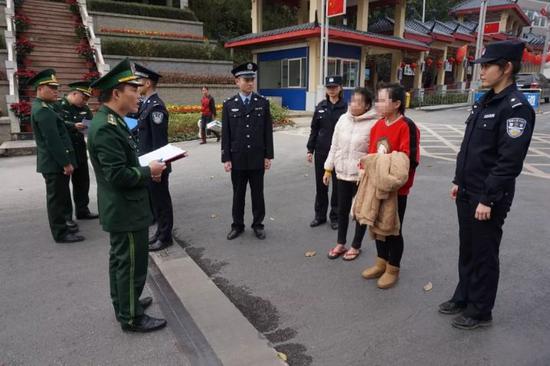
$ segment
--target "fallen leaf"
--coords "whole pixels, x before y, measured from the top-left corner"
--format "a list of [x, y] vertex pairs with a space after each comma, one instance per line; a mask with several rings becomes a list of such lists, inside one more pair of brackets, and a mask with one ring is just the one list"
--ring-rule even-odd
[[218, 216], [216, 214], [212, 214], [210, 217], [210, 218], [214, 219]]
[[281, 352], [277, 352], [277, 354], [278, 358], [279, 358], [284, 361], [286, 362], [288, 359], [287, 355]]
[[428, 292], [432, 290], [433, 286], [431, 282], [428, 282], [423, 288], [425, 292]]
[[316, 255], [316, 251], [307, 251], [305, 254], [306, 257], [312, 257]]

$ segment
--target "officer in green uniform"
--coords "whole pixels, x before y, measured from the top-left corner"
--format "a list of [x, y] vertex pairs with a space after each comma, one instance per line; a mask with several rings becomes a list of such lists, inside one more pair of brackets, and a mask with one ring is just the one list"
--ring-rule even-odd
[[[78, 166], [74, 171], [71, 177], [73, 189], [73, 198], [75, 206], [76, 218], [80, 220], [87, 219], [95, 219], [99, 216], [88, 209], [89, 202], [89, 194], [90, 179], [87, 159], [86, 143], [82, 131], [87, 128], [85, 122], [92, 119], [93, 115], [87, 103], [90, 97], [92, 92], [89, 81], [80, 81], [69, 84], [70, 92], [60, 100], [57, 107], [65, 123], [75, 151]], [[67, 214], [67, 221], [72, 221], [73, 213], [72, 205], [70, 205]]]
[[140, 84], [133, 72], [129, 60], [125, 59], [104, 76], [90, 85], [101, 92], [99, 99], [102, 105], [92, 120], [88, 135], [88, 150], [97, 181], [99, 217], [103, 229], [110, 234], [110, 259], [109, 264], [111, 297], [117, 319], [124, 331], [148, 332], [163, 328], [166, 324], [166, 320], [150, 317], [144, 313], [144, 309], [151, 304], [152, 298], [139, 299], [146, 281], [148, 260], [148, 228], [152, 221], [152, 217], [147, 187], [150, 180], [159, 181], [163, 171], [166, 167], [164, 163], [155, 161], [144, 167], [140, 166], [136, 152], [137, 145], [123, 118], [129, 113], [137, 112], [139, 95], [137, 89]]
[[48, 69], [40, 72], [27, 82], [36, 90], [37, 97], [32, 104], [31, 121], [37, 147], [37, 172], [42, 173], [46, 184], [48, 219], [53, 238], [57, 243], [70, 243], [82, 241], [84, 237], [74, 234], [79, 230], [75, 227], [70, 228], [67, 224], [65, 214], [70, 201], [69, 179], [75, 168], [77, 166], [73, 147], [62, 118], [55, 112], [53, 104], [57, 101], [59, 84], [57, 80], [53, 69]]

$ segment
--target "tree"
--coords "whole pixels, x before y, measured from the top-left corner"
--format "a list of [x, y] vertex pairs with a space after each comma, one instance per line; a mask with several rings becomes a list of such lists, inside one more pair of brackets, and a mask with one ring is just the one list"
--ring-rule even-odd
[[[464, 0], [449, 0], [445, 1], [433, 0], [426, 0], [426, 20], [437, 20], [444, 21], [452, 19], [452, 16], [449, 15], [449, 12], [452, 7], [462, 2]], [[423, 0], [411, 0], [407, 2], [407, 18], [422, 20], [422, 16]]]

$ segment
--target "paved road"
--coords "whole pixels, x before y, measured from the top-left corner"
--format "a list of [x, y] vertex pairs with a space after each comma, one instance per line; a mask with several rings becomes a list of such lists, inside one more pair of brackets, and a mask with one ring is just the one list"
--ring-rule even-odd
[[[382, 291], [360, 277], [361, 270], [373, 261], [375, 254], [373, 243], [365, 239], [363, 255], [352, 263], [326, 260], [326, 252], [336, 239], [336, 233], [325, 226], [313, 229], [307, 225], [312, 218], [314, 193], [313, 168], [304, 158], [307, 128], [291, 129], [275, 133], [276, 155], [272, 171], [266, 175], [267, 241], [257, 241], [249, 228], [239, 240], [228, 242], [225, 238], [231, 222], [231, 184], [219, 161], [219, 144], [211, 143], [201, 146], [194, 142], [182, 144], [190, 153], [190, 157], [174, 165], [171, 188], [175, 209], [177, 235], [181, 244], [256, 327], [271, 340], [279, 351], [287, 354], [291, 365], [349, 366], [393, 364], [398, 365], [546, 365], [550, 363], [548, 344], [550, 322], [545, 305], [550, 299], [548, 229], [548, 178], [527, 169], [519, 179], [516, 200], [506, 223], [501, 255], [502, 272], [493, 328], [467, 334], [452, 328], [448, 317], [437, 314], [436, 305], [450, 296], [456, 281], [456, 263], [458, 251], [456, 213], [447, 193], [455, 165], [451, 153], [457, 145], [467, 109], [437, 112], [410, 112], [422, 129], [424, 155], [410, 199], [404, 227], [406, 246], [400, 283], [392, 290]], [[107, 365], [186, 365], [188, 350], [170, 330], [144, 336], [122, 334], [114, 322], [107, 292], [107, 237], [95, 223], [82, 223], [82, 231], [90, 240], [74, 246], [62, 246], [52, 243], [47, 229], [44, 188], [41, 177], [34, 172], [35, 157], [0, 159], [0, 225], [2, 232], [0, 243], [0, 308], [0, 365], [88, 364]], [[543, 114], [538, 118], [536, 134], [543, 140], [530, 154], [537, 159], [528, 163], [547, 174], [546, 165], [547, 138], [550, 134], [550, 116]], [[433, 282], [433, 291], [425, 293], [422, 288], [428, 282]], [[156, 304], [150, 311], [159, 316], [162, 310]], [[317, 256], [306, 258], [304, 252], [316, 250]], [[248, 201], [246, 221], [251, 221]], [[242, 365], [247, 365], [245, 352]]]
[[[360, 271], [374, 260], [375, 252], [372, 241], [365, 239], [363, 255], [353, 262], [329, 261], [325, 253], [335, 243], [336, 233], [325, 226], [313, 229], [307, 226], [313, 215], [313, 167], [304, 160], [307, 127], [278, 132], [275, 136], [276, 156], [272, 170], [266, 175], [267, 229], [268, 240], [262, 242], [255, 239], [249, 228], [241, 238], [231, 242], [224, 239], [230, 225], [231, 184], [219, 161], [219, 145], [212, 143], [202, 146], [192, 143], [183, 144], [190, 152], [190, 157], [176, 166], [172, 181], [172, 193], [175, 204], [177, 234], [184, 246], [255, 325], [275, 343], [277, 349], [290, 355], [290, 365], [348, 366], [393, 364], [502, 365], [544, 365], [550, 363], [550, 352], [547, 347], [550, 325], [544, 304], [549, 300], [550, 286], [547, 280], [550, 249], [547, 244], [550, 233], [546, 216], [550, 208], [547, 177], [538, 176], [528, 169], [519, 179], [516, 200], [505, 226], [501, 260], [502, 266], [501, 284], [494, 315], [496, 324], [490, 329], [469, 333], [453, 329], [448, 318], [437, 313], [436, 305], [450, 297], [457, 280], [456, 266], [458, 251], [456, 212], [447, 194], [455, 167], [452, 154], [458, 145], [467, 110], [409, 113], [422, 127], [424, 156], [411, 194], [404, 225], [406, 243], [400, 283], [392, 290], [382, 291], [360, 277]], [[544, 140], [549, 131], [550, 116], [540, 115], [537, 124], [537, 136]], [[425, 293], [422, 287], [428, 282], [433, 282], [433, 291]], [[317, 256], [306, 258], [304, 252], [316, 250]], [[245, 220], [251, 222], [249, 201]], [[536, 146], [539, 151], [547, 151], [546, 146]], [[436, 154], [435, 145], [444, 147]], [[532, 154], [546, 156], [532, 149]]]

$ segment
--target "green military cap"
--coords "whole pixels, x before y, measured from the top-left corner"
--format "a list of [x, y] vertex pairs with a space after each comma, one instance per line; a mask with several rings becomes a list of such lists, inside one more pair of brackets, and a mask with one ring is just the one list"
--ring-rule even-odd
[[135, 75], [131, 64], [128, 58], [126, 58], [118, 64], [112, 68], [109, 72], [91, 84], [91, 88], [98, 89], [102, 91], [111, 89], [115, 87], [120, 84], [125, 83], [138, 86], [142, 86], [142, 83], [138, 81], [139, 77]]
[[37, 86], [44, 85], [59, 86], [59, 82], [56, 78], [56, 73], [54, 69], [46, 69], [41, 71], [27, 81], [27, 85], [32, 85], [35, 89], [39, 87]]
[[69, 85], [71, 91], [78, 91], [89, 97], [92, 95], [92, 88], [90, 87], [91, 81], [87, 81], [83, 80], [85, 81], [79, 81], [68, 84], [68, 87]]

